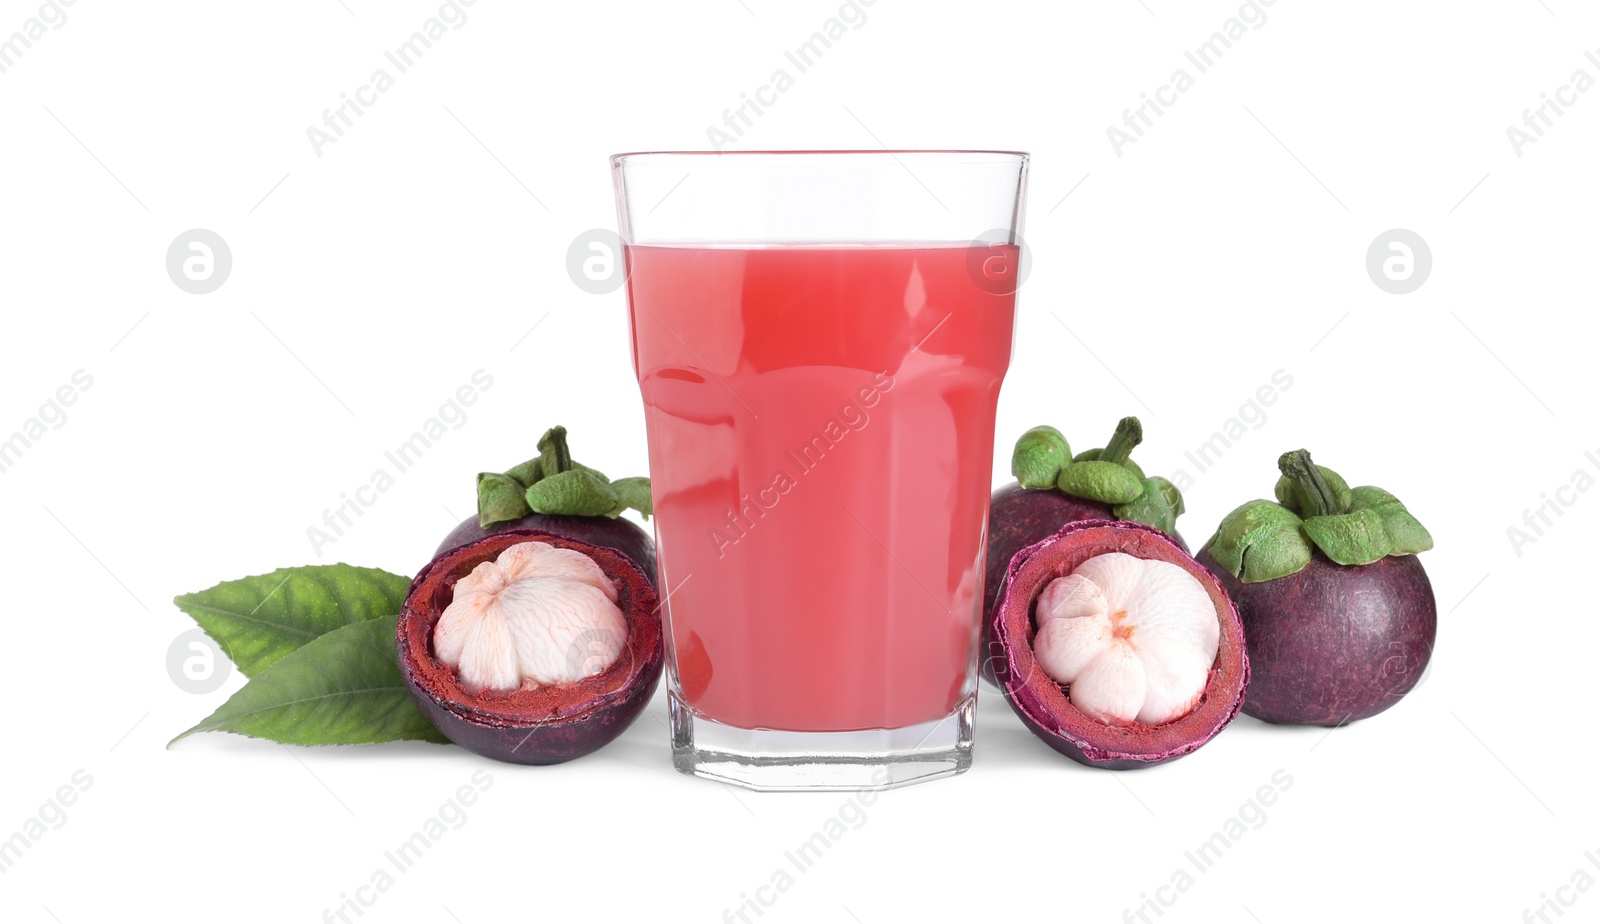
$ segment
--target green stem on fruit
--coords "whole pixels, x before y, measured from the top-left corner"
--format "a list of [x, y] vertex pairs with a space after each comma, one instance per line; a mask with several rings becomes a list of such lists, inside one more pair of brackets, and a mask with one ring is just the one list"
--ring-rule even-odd
[[1336, 493], [1318, 467], [1314, 464], [1308, 451], [1303, 449], [1283, 454], [1279, 460], [1280, 471], [1294, 486], [1301, 504], [1301, 516], [1305, 519], [1319, 516], [1338, 515], [1348, 512], [1345, 505], [1341, 504]]
[[616, 517], [631, 506], [648, 519], [652, 509], [648, 477], [623, 479], [614, 484], [601, 472], [577, 462], [571, 457], [565, 426], [556, 426], [546, 431], [538, 442], [539, 455], [516, 466], [504, 473], [483, 473], [478, 476], [479, 524], [486, 529], [496, 524], [518, 519], [530, 513], [551, 515]]
[[541, 460], [540, 464], [542, 475], [548, 477], [568, 471], [574, 467], [567, 443], [567, 432], [565, 427], [559, 425], [547, 431], [538, 442]]
[[1111, 439], [1098, 455], [1098, 461], [1109, 462], [1120, 465], [1128, 461], [1134, 448], [1142, 442], [1142, 426], [1138, 418], [1130, 416], [1120, 420]]

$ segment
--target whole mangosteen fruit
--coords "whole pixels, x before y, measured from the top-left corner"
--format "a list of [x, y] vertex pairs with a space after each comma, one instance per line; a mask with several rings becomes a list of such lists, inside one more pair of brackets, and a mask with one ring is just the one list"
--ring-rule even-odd
[[516, 529], [540, 529], [618, 550], [638, 564], [653, 584], [657, 581], [654, 541], [646, 530], [619, 515], [631, 507], [648, 519], [652, 511], [649, 478], [637, 477], [609, 481], [603, 473], [573, 461], [567, 445], [567, 429], [559, 425], [547, 431], [537, 444], [541, 454], [502, 473], [480, 473], [477, 477], [478, 512], [455, 527], [438, 546], [435, 556], [496, 533]]
[[1085, 765], [1116, 770], [1153, 766], [1192, 753], [1219, 733], [1239, 712], [1251, 674], [1240, 618], [1218, 580], [1161, 531], [1138, 523], [1101, 520], [1070, 523], [1051, 536], [1018, 552], [1008, 566], [1004, 593], [990, 620], [990, 633], [1003, 656], [995, 661], [997, 680], [1004, 697], [1027, 726], [1052, 748]]
[[396, 622], [398, 662], [415, 701], [432, 723], [453, 742], [490, 758], [524, 764], [552, 764], [583, 756], [612, 741], [640, 715], [656, 688], [663, 666], [662, 627], [656, 590], [634, 561], [616, 550], [547, 531], [523, 529], [502, 531], [440, 554], [415, 577]]
[[1276, 501], [1252, 500], [1229, 513], [1198, 558], [1221, 580], [1240, 611], [1254, 674], [1244, 706], [1245, 713], [1267, 722], [1337, 726], [1375, 715], [1393, 706], [1419, 682], [1431, 657], [1437, 629], [1436, 600], [1417, 553], [1431, 549], [1433, 538], [1394, 495], [1373, 486], [1350, 488], [1336, 472], [1314, 464], [1305, 449], [1280, 456]]
[[[991, 618], [998, 601], [1011, 557], [1023, 548], [1052, 535], [1068, 523], [1089, 520], [1119, 520], [1143, 523], [1167, 534], [1187, 552], [1188, 548], [1175, 529], [1176, 519], [1184, 510], [1182, 495], [1167, 478], [1147, 477], [1130, 455], [1143, 438], [1141, 422], [1132, 416], [1121, 419], [1107, 447], [1087, 450], [1074, 456], [1065, 437], [1055, 427], [1039, 426], [1026, 431], [1016, 443], [1010, 469], [1017, 481], [996, 490], [991, 496], [985, 556], [984, 613]], [[987, 633], [983, 641], [982, 677], [994, 682], [994, 660], [1002, 656]]]

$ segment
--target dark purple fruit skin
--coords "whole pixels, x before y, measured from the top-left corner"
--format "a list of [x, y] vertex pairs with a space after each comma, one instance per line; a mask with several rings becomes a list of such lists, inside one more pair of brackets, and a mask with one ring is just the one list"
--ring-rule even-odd
[[516, 529], [538, 529], [615, 549], [634, 561], [658, 589], [654, 541], [648, 532], [632, 521], [619, 517], [530, 514], [519, 519], [500, 523], [486, 529], [480, 526], [476, 517], [470, 517], [452, 530], [435, 551], [435, 556], [494, 534]]
[[[1165, 533], [1140, 524], [1122, 521], [1077, 521], [1015, 555], [1007, 569], [1007, 587], [988, 626], [1005, 656], [995, 663], [1000, 691], [1024, 724], [1051, 748], [1084, 765], [1113, 770], [1139, 769], [1175, 760], [1194, 752], [1221, 732], [1238, 715], [1252, 681], [1252, 664], [1246, 651], [1243, 624], [1221, 583]], [[1161, 560], [1179, 566], [1201, 583], [1217, 610], [1220, 633], [1218, 654], [1201, 700], [1190, 713], [1164, 726], [1117, 729], [1095, 723], [1072, 706], [1064, 691], [1037, 666], [1031, 648], [1035, 626], [1030, 612], [1046, 580], [1068, 573], [1087, 558], [1116, 550], [1141, 558]]]
[[[985, 629], [981, 643], [980, 671], [983, 679], [995, 683], [995, 663], [1004, 656], [989, 630], [1010, 561], [1017, 552], [1054, 534], [1069, 522], [1115, 519], [1110, 505], [1073, 497], [1055, 489], [1031, 489], [1014, 482], [995, 491], [991, 496], [986, 549], [983, 610]], [[1187, 553], [1188, 548], [1181, 537], [1174, 535], [1172, 539]]]
[[1338, 726], [1372, 716], [1392, 707], [1419, 682], [1431, 656], [1436, 636], [1436, 603], [1429, 579], [1416, 555], [1387, 557], [1366, 565], [1341, 567], [1317, 551], [1309, 565], [1295, 574], [1268, 582], [1245, 584], [1217, 564], [1205, 549], [1196, 558], [1217, 576], [1240, 611], [1253, 672], [1243, 709], [1246, 714], [1270, 723]]
[[[615, 550], [541, 530], [504, 530], [436, 557], [412, 582], [397, 624], [397, 658], [414, 701], [433, 724], [454, 743], [492, 759], [521, 764], [556, 764], [589, 754], [615, 739], [636, 720], [653, 696], [663, 669], [663, 635], [659, 600], [653, 585], [633, 562]], [[453, 596], [455, 582], [479, 562], [492, 560], [508, 546], [534, 539], [589, 554], [619, 586], [619, 604], [631, 627], [626, 648], [613, 665], [598, 676], [528, 696], [516, 712], [496, 711], [460, 689], [450, 671], [432, 654], [431, 635], [440, 614]]]

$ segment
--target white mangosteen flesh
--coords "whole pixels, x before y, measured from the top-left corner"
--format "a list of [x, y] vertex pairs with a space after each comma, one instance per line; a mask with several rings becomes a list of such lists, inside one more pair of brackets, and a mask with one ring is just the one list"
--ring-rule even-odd
[[618, 590], [595, 561], [580, 552], [532, 540], [507, 547], [493, 562], [482, 562], [456, 584], [451, 604], [443, 612], [433, 632], [435, 656], [455, 673], [462, 686], [472, 692], [492, 691], [507, 692], [521, 688], [567, 684], [601, 673], [615, 661], [627, 644], [628, 624], [617, 604]]
[[1035, 604], [1036, 634], [1032, 645], [1036, 662], [1050, 678], [1067, 687], [1069, 701], [1088, 716], [1109, 726], [1162, 725], [1185, 716], [1198, 704], [1217, 654], [1220, 634], [1216, 606], [1198, 580], [1176, 565], [1115, 552], [1087, 559], [1071, 573], [1048, 583]]

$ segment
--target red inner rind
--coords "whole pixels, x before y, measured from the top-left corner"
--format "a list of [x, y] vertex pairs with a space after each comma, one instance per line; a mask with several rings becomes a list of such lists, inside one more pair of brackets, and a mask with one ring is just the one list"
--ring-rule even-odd
[[[1067, 525], [1060, 532], [1017, 553], [1007, 568], [1007, 584], [996, 627], [1006, 653], [1004, 677], [999, 680], [1011, 704], [1047, 733], [1061, 737], [1091, 762], [1155, 762], [1187, 754], [1209, 740], [1239, 713], [1249, 675], [1242, 625], [1234, 606], [1218, 580], [1161, 532], [1131, 522], [1087, 521]], [[1181, 567], [1201, 583], [1216, 608], [1220, 628], [1218, 653], [1199, 704], [1186, 716], [1161, 726], [1110, 726], [1094, 720], [1072, 705], [1063, 689], [1038, 666], [1033, 654], [1034, 604], [1048, 582], [1068, 574], [1091, 557], [1120, 551], [1138, 558], [1164, 561]]]
[[[540, 530], [522, 529], [494, 534], [435, 559], [413, 582], [399, 624], [402, 667], [431, 698], [465, 720], [488, 726], [519, 727], [576, 719], [600, 710], [614, 700], [625, 699], [643, 674], [652, 671], [651, 653], [661, 646], [662, 631], [657, 593], [637, 564], [614, 550]], [[481, 563], [494, 560], [507, 548], [527, 541], [540, 541], [588, 555], [617, 584], [618, 604], [630, 627], [625, 648], [605, 671], [576, 683], [507, 692], [469, 692], [459, 683], [454, 672], [435, 657], [432, 638], [435, 625], [453, 599], [455, 584]]]

